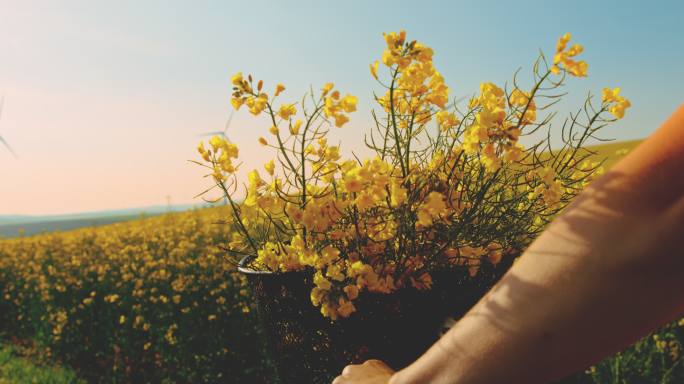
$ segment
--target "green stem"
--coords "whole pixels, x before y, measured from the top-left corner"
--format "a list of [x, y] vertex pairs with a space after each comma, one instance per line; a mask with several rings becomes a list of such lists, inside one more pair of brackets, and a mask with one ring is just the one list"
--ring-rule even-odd
[[397, 69], [393, 72], [392, 80], [389, 91], [390, 91], [390, 109], [392, 126], [394, 134], [396, 153], [397, 151], [397, 158], [400, 164], [402, 172], [402, 176], [405, 178], [407, 175], [407, 171], [404, 165], [402, 155], [401, 147], [400, 138], [396, 121], [396, 112], [394, 106], [394, 86], [396, 81], [399, 70]]

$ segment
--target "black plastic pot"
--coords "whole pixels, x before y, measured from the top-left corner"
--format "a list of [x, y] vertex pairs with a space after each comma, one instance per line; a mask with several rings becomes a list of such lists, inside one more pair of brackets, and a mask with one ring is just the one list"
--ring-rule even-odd
[[484, 265], [476, 278], [470, 278], [465, 270], [432, 273], [434, 284], [432, 290], [420, 291], [410, 288], [405, 288], [388, 295], [364, 292], [353, 302], [358, 310], [349, 317], [331, 321], [321, 315], [318, 308], [313, 306], [310, 300], [313, 274], [311, 270], [283, 273], [257, 271], [247, 268], [250, 259], [249, 255], [241, 261], [239, 269], [247, 278], [257, 303], [258, 312], [266, 343], [282, 383], [330, 383], [346, 364], [363, 362], [368, 359], [380, 359], [395, 369], [401, 369], [416, 359], [436, 341], [443, 330], [445, 319], [450, 318], [458, 319], [474, 305], [510, 266], [510, 260], [495, 267]]

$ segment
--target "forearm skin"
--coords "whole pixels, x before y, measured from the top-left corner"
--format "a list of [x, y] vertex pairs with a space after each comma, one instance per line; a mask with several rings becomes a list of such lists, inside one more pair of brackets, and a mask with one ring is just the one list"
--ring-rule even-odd
[[641, 336], [684, 312], [684, 191], [684, 107], [648, 140], [589, 188], [550, 225], [492, 290], [446, 335], [415, 363], [394, 375], [390, 383], [546, 383], [588, 366], [605, 356], [630, 344]]

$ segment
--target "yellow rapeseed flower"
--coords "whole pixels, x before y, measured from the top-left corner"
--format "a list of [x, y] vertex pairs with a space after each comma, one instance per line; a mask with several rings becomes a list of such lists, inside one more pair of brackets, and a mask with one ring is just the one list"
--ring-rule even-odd
[[263, 166], [269, 175], [273, 175], [274, 174], [275, 164], [273, 160], [271, 160]]
[[335, 120], [335, 126], [339, 128], [340, 127], [341, 127], [349, 121], [349, 118], [345, 115], [341, 114], [337, 114], [334, 116]]
[[333, 89], [334, 85], [334, 83], [330, 82], [328, 83], [327, 83], [323, 86], [322, 91], [323, 95], [325, 95]]
[[276, 89], [274, 94], [276, 97], [282, 92], [286, 89], [284, 85], [279, 83], [278, 85], [277, 83]]
[[602, 94], [602, 102], [607, 105], [610, 113], [614, 115], [616, 119], [620, 119], [624, 117], [625, 112], [627, 108], [631, 107], [631, 102], [627, 99], [619, 95], [621, 89], [617, 87], [613, 89], [608, 88], [604, 88]]
[[294, 105], [295, 104], [285, 104], [280, 107], [278, 114], [282, 119], [287, 120], [293, 115], [296, 114], [296, 109]]
[[242, 86], [243, 80], [244, 82], [242, 72], [237, 72], [236, 74], [231, 77], [231, 82], [234, 86], [238, 87]]
[[303, 121], [301, 120], [296, 120], [290, 127], [290, 133], [293, 135], [297, 135], [303, 123]]
[[583, 52], [583, 47], [578, 44], [573, 45], [567, 51], [566, 49], [567, 45], [571, 38], [571, 34], [567, 33], [558, 39], [556, 54], [554, 55], [553, 64], [551, 68], [551, 72], [558, 75], [563, 67], [570, 75], [578, 77], [583, 77], [587, 75], [588, 65], [585, 61], [576, 61], [571, 59]]
[[377, 60], [373, 62], [375, 63], [370, 64], [370, 70], [371, 74], [376, 80], [378, 79], [378, 75], [377, 73], [379, 65], [379, 63]]
[[343, 288], [345, 289], [343, 289], [349, 300], [353, 300], [357, 298], [359, 294], [359, 290], [357, 286], [352, 284], [353, 285], [348, 285]]
[[347, 94], [339, 103], [341, 107], [346, 113], [350, 113], [356, 111], [357, 99], [355, 96]]

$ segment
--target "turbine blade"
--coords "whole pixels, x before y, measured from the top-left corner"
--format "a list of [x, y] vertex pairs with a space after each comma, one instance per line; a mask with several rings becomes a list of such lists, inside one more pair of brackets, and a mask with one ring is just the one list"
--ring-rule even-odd
[[229, 127], [231, 124], [235, 111], [235, 109], [232, 109], [228, 119], [225, 126], [224, 131], [224, 136], [226, 131], [227, 132]]
[[1, 135], [0, 137], [0, 142], [2, 142], [9, 152], [16, 158], [18, 158], [17, 154], [14, 151], [7, 142]]
[[224, 135], [224, 131], [215, 131], [211, 132], [207, 132], [196, 135], [199, 137], [213, 136], [218, 135]]

